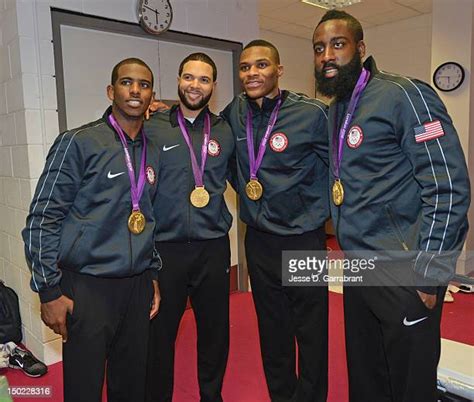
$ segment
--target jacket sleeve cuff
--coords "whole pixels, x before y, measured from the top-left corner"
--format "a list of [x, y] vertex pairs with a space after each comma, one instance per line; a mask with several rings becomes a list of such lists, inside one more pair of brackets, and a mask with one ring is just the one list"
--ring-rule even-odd
[[416, 272], [414, 274], [414, 282], [415, 288], [419, 291], [424, 293], [433, 295], [437, 293], [437, 282], [431, 279], [427, 278], [422, 278], [424, 277]]
[[434, 286], [417, 286], [416, 289], [421, 292], [424, 293], [432, 295], [438, 294], [437, 293], [438, 288]]
[[153, 250], [153, 256], [151, 260], [150, 269], [151, 270], [153, 279], [158, 279], [158, 273], [163, 267], [163, 261], [162, 263], [160, 254], [156, 248], [154, 249]]
[[57, 285], [52, 287], [40, 290], [39, 295], [41, 303], [47, 303], [51, 301], [55, 300], [62, 296], [62, 292], [60, 287], [61, 286]]
[[453, 278], [456, 266], [456, 262], [460, 252], [456, 250], [446, 251], [440, 253], [435, 253], [431, 251], [420, 251], [415, 260], [413, 268], [417, 277], [416, 280], [416, 285], [425, 286], [447, 286], [448, 282]]
[[150, 270], [150, 275], [152, 280], [157, 280], [158, 282], [158, 275], [159, 271], [156, 269], [150, 269], [149, 272]]

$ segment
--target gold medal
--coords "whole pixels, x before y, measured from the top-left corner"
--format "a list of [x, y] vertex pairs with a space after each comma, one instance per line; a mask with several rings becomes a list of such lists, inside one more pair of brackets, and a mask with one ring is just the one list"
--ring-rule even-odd
[[204, 187], [205, 186], [196, 186], [194, 190], [191, 192], [190, 197], [190, 201], [193, 206], [197, 208], [202, 208], [206, 206], [209, 202], [210, 198], [210, 196], [208, 192]]
[[145, 216], [142, 214], [140, 210], [133, 210], [128, 219], [128, 227], [130, 231], [131, 232], [137, 235], [143, 232], [146, 222]]
[[342, 183], [340, 179], [336, 179], [333, 184], [332, 191], [333, 201], [336, 206], [338, 206], [342, 205], [344, 198], [344, 189]]
[[246, 185], [246, 186], [245, 190], [248, 197], [250, 199], [254, 201], [258, 200], [262, 197], [263, 191], [263, 187], [260, 182], [256, 179], [250, 179], [250, 180]]

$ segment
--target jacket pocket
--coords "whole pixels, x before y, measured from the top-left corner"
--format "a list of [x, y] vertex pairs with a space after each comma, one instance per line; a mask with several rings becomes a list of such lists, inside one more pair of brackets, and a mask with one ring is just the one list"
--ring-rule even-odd
[[84, 237], [85, 230], [82, 226], [79, 230], [68, 248], [67, 247], [61, 252], [60, 259], [59, 264], [60, 262], [60, 267], [63, 267], [68, 270], [74, 271], [78, 271], [80, 267], [76, 260], [79, 255], [80, 247], [79, 247], [81, 242]]
[[307, 202], [306, 203], [304, 196], [300, 193], [302, 192], [298, 192], [298, 196], [303, 209], [305, 215], [313, 222], [317, 221], [317, 218], [312, 210], [308, 207]]
[[[230, 213], [225, 205], [225, 203], [222, 207], [221, 205], [221, 217], [225, 223], [226, 225], [230, 227], [232, 225], [232, 221], [233, 219], [231, 213]], [[224, 204], [224, 201], [223, 202]]]
[[408, 251], [409, 249], [403, 235], [400, 227], [397, 220], [394, 212], [390, 204], [386, 203], [388, 204], [385, 204], [385, 209], [391, 226], [397, 238], [403, 249], [403, 250]]

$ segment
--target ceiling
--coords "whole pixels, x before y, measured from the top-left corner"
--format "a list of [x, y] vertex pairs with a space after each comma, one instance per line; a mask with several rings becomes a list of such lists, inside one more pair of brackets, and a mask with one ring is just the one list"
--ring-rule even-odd
[[[313, 32], [316, 24], [327, 10], [303, 3], [299, 0], [259, 0], [259, 21], [260, 29], [272, 31], [308, 39], [312, 38]], [[361, 23], [364, 29], [401, 20], [417, 16], [424, 14], [431, 13], [432, 7], [432, 0], [362, 0], [361, 2], [342, 9], [355, 16]]]

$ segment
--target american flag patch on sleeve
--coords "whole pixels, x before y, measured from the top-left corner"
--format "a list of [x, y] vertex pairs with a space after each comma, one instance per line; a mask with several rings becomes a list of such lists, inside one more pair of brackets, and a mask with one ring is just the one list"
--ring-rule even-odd
[[439, 120], [434, 120], [436, 121], [429, 122], [414, 128], [415, 135], [415, 139], [416, 143], [424, 142], [444, 136], [444, 132]]

